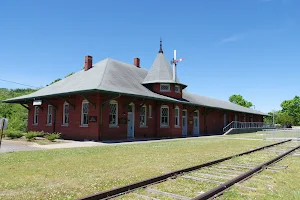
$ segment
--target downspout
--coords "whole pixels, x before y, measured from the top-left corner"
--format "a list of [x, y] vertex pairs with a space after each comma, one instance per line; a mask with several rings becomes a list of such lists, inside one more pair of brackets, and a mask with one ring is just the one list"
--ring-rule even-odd
[[101, 134], [103, 130], [103, 110], [106, 104], [110, 102], [110, 101], [118, 98], [122, 95], [120, 94], [118, 94], [118, 96], [113, 97], [107, 100], [100, 105], [100, 129], [99, 136], [99, 140], [101, 140]]
[[54, 108], [54, 113], [53, 126], [53, 133], [57, 132], [56, 131], [56, 116], [57, 110], [58, 109]]

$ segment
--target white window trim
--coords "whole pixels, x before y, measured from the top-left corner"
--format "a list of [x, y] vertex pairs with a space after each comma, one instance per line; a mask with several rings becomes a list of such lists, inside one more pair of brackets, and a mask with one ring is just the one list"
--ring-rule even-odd
[[152, 118], [152, 105], [149, 105], [149, 113], [148, 111], [149, 115], [149, 118]]
[[[66, 123], [65, 122], [65, 115], [66, 115], [65, 111], [65, 107], [66, 105], [71, 106], [68, 104], [70, 103], [64, 102], [63, 107], [63, 120], [62, 125], [64, 126], [68, 126], [69, 123]], [[69, 116], [70, 116], [68, 112], [68, 122], [69, 122]], [[69, 113], [70, 111], [70, 107], [69, 108]]]
[[[145, 124], [143, 125], [142, 125], [140, 120], [140, 127], [147, 127], [147, 106], [145, 105], [141, 107], [145, 108], [145, 112], [144, 116], [145, 120]], [[141, 112], [140, 113], [141, 115]]]
[[[175, 85], [174, 87], [174, 91], [177, 93], [181, 93], [180, 90], [180, 86], [179, 85]], [[176, 88], [178, 88], [178, 91], [176, 91]]]
[[[83, 113], [84, 115], [83, 110], [83, 106], [84, 104], [88, 104], [89, 107], [89, 102], [87, 100], [83, 100], [82, 102], [81, 111], [81, 126], [86, 127], [89, 125], [87, 124], [83, 124], [84, 117]], [[88, 111], [87, 116], [89, 113]]]
[[[170, 84], [160, 84], [160, 91], [166, 92], [170, 92]], [[162, 86], [168, 86], [169, 90], [162, 90]]]
[[[47, 116], [47, 125], [52, 125], [52, 121], [53, 111], [53, 106], [52, 105], [48, 105]], [[49, 111], [51, 110], [51, 117], [50, 119], [49, 113], [50, 115]], [[50, 120], [51, 118], [51, 123], [49, 123], [49, 118]]]
[[[163, 105], [165, 106], [161, 106], [160, 111], [160, 127], [169, 127], [169, 114], [170, 116], [169, 110], [169, 106]], [[162, 110], [163, 108], [167, 108], [168, 109], [167, 124], [162, 124]]]
[[34, 114], [33, 125], [38, 125], [38, 117], [39, 113], [38, 115], [39, 109], [39, 107], [38, 106], [34, 106]]
[[[174, 126], [176, 127], [180, 127], [180, 109], [177, 105], [174, 110], [174, 118], [175, 122], [174, 120]], [[178, 116], [176, 116], [176, 111], [177, 109], [178, 111]], [[177, 122], [178, 125], [176, 125], [176, 117], [177, 117], [178, 124]]]
[[[116, 119], [115, 124], [110, 124], [110, 121], [109, 123], [109, 127], [117, 127], [118, 125], [118, 102], [115, 100], [111, 100], [109, 104], [116, 104]], [[109, 116], [110, 114], [110, 105], [109, 107]]]

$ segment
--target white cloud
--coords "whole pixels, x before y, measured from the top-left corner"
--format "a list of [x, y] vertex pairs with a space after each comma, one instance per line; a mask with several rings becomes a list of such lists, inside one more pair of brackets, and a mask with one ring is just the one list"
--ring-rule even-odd
[[221, 40], [221, 43], [226, 43], [235, 42], [239, 41], [243, 39], [243, 37], [239, 35], [235, 35], [228, 37]]

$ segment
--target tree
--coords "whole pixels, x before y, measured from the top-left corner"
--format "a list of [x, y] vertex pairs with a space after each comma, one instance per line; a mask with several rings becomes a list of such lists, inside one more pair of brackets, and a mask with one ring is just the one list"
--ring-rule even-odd
[[289, 116], [293, 118], [294, 122], [293, 125], [300, 125], [300, 98], [299, 96], [295, 96], [294, 98], [290, 100], [286, 100], [281, 103], [282, 111], [283, 112], [287, 114], [284, 116]]
[[4, 88], [0, 88], [0, 118], [4, 117], [9, 119], [9, 123], [8, 128], [9, 130], [13, 130], [26, 131], [27, 129], [27, 124], [28, 110], [23, 107], [19, 104], [9, 104], [1, 102], [1, 100], [4, 100], [15, 97], [28, 94], [37, 91], [34, 89], [11, 89], [11, 90]]
[[45, 85], [47, 86], [51, 85], [63, 79], [59, 78], [55, 80], [49, 84]]
[[66, 78], [74, 74], [76, 72], [72, 72], [66, 76], [64, 77]]
[[279, 122], [277, 122], [278, 116], [280, 111], [274, 111], [272, 112], [268, 112], [268, 116], [264, 116], [264, 122], [269, 124], [273, 124], [273, 113], [274, 115], [274, 122], [275, 124]]
[[281, 124], [282, 126], [287, 125], [291, 125], [295, 124], [294, 119], [294, 118], [287, 113], [282, 111], [281, 110], [278, 114], [276, 121], [277, 124]]
[[241, 106], [249, 108], [253, 106], [253, 104], [251, 102], [247, 101], [239, 94], [235, 94], [233, 95], [232, 95], [229, 97], [229, 101], [236, 104], [241, 105]]

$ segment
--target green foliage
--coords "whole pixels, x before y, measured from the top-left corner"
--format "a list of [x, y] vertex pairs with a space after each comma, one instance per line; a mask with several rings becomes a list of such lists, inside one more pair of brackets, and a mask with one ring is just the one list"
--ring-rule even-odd
[[[47, 86], [51, 85], [57, 82], [63, 80], [60, 78], [58, 78], [52, 82], [51, 83], [46, 85]], [[64, 77], [66, 78], [74, 74], [74, 72], [72, 72], [67, 75]]]
[[16, 130], [26, 132], [27, 130], [27, 122], [28, 110], [19, 104], [9, 104], [1, 102], [1, 100], [4, 100], [24, 95], [29, 94], [36, 91], [35, 89], [11, 89], [11, 90], [4, 88], [0, 88], [0, 118], [2, 117], [7, 118], [9, 119], [8, 130]]
[[51, 85], [63, 79], [59, 78], [55, 80], [49, 84], [45, 85], [47, 86]]
[[45, 135], [45, 138], [51, 141], [54, 141], [55, 139], [59, 139], [61, 134], [62, 133], [49, 133]]
[[280, 111], [275, 111], [273, 112], [269, 112], [268, 115], [270, 116], [264, 116], [264, 122], [267, 123], [272, 124], [273, 122], [273, 113], [274, 115], [274, 122], [276, 125], [276, 120], [278, 119], [278, 115]]
[[25, 138], [30, 141], [31, 140], [35, 140], [37, 136], [38, 137], [42, 137], [46, 134], [43, 132], [29, 131], [29, 132], [25, 134]]
[[4, 132], [5, 136], [11, 138], [11, 139], [20, 138], [24, 135], [23, 132], [19, 131], [9, 130], [5, 130]]
[[289, 116], [293, 118], [293, 125], [300, 125], [300, 98], [299, 96], [295, 96], [294, 98], [290, 100], [286, 100], [281, 103], [282, 111], [284, 114], [285, 112], [285, 117]]
[[74, 74], [76, 72], [72, 72], [66, 76], [64, 77], [66, 78]]
[[241, 105], [241, 106], [249, 108], [253, 106], [252, 102], [247, 101], [239, 94], [233, 94], [235, 95], [231, 95], [229, 98], [229, 101], [236, 104]]
[[291, 125], [295, 124], [295, 118], [294, 118], [291, 116], [286, 112], [281, 111], [278, 115], [276, 121], [277, 124], [281, 124], [282, 126], [287, 125]]

